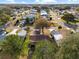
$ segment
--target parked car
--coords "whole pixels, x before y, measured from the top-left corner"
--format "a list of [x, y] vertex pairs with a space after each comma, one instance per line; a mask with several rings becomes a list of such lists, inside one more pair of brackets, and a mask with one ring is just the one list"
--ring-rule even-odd
[[4, 38], [6, 35], [6, 31], [2, 30], [0, 30], [0, 39]]
[[57, 42], [61, 40], [62, 38], [63, 40], [63, 35], [59, 32], [55, 30], [51, 31], [51, 37]]

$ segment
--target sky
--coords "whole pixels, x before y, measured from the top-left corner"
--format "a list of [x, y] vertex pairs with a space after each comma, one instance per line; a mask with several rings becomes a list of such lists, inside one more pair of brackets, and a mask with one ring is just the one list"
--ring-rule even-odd
[[79, 4], [79, 0], [0, 0], [0, 4]]

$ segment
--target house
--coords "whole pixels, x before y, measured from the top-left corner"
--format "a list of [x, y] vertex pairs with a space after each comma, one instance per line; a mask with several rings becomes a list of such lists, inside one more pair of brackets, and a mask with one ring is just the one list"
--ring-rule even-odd
[[22, 17], [24, 20], [28, 18], [29, 18], [29, 23], [33, 23], [35, 19], [35, 15], [33, 14], [29, 14], [27, 15]]
[[27, 34], [28, 33], [24, 30], [22, 30], [18, 32], [18, 36], [25, 38]]
[[41, 10], [40, 14], [43, 18], [47, 18], [48, 17], [48, 13], [44, 10]]
[[25, 17], [31, 18], [30, 19], [35, 17], [35, 15], [34, 14], [30, 14]]
[[20, 25], [24, 27], [26, 24], [26, 20], [22, 20], [20, 23]]
[[40, 15], [43, 16], [48, 16], [47, 12], [45, 10], [41, 10]]
[[22, 15], [22, 19], [26, 19], [26, 18], [25, 14], [23, 17]]
[[30, 14], [36, 14], [37, 10], [33, 9], [31, 9], [30, 12]]
[[[6, 35], [6, 36], [13, 35], [18, 35], [20, 37], [25, 38], [27, 34], [28, 33], [24, 30], [20, 30], [19, 32], [19, 29], [14, 29], [14, 30]], [[18, 33], [17, 34], [17, 32], [18, 32]]]

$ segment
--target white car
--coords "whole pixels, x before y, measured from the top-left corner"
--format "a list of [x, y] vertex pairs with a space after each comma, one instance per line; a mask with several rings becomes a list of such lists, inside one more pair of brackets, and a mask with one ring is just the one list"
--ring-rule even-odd
[[63, 35], [59, 32], [55, 30], [54, 30], [50, 32], [52, 33], [51, 34], [52, 38], [56, 41], [63, 39]]

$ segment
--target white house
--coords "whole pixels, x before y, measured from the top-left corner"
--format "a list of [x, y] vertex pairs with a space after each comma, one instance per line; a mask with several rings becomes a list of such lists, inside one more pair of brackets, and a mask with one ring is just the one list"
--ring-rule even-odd
[[26, 37], [27, 33], [25, 30], [22, 30], [18, 32], [18, 36], [22, 37]]
[[40, 14], [43, 18], [47, 19], [45, 18], [48, 18], [48, 14], [45, 10], [41, 10]]
[[48, 16], [47, 12], [45, 10], [41, 10], [40, 15], [43, 16]]

